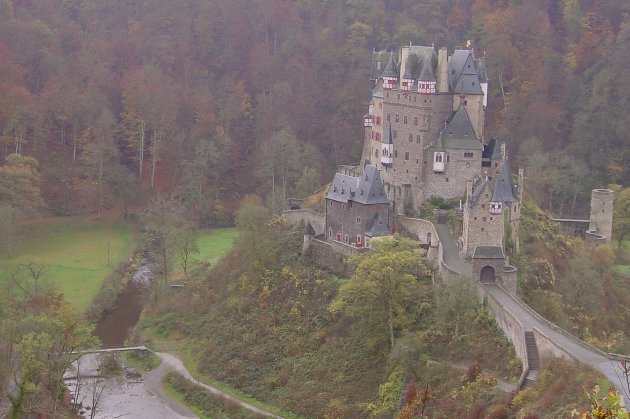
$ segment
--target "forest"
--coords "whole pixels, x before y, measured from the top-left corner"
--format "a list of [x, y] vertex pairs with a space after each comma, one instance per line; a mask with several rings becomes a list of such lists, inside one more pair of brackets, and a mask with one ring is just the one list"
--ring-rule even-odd
[[[521, 293], [526, 301], [550, 319], [604, 350], [626, 351], [630, 341], [625, 331], [628, 317], [627, 256], [623, 241], [630, 236], [630, 158], [629, 123], [624, 113], [630, 106], [630, 2], [624, 0], [255, 0], [0, 0], [0, 253], [10, 256], [29, 222], [40, 217], [81, 214], [100, 219], [113, 212], [128, 216], [150, 209], [134, 220], [154, 243], [165, 230], [187, 245], [197, 228], [237, 225], [240, 239], [222, 262], [193, 271], [186, 292], [150, 304], [134, 338], [158, 345], [173, 336], [184, 342], [183, 354], [201, 375], [213, 372], [214, 378], [294, 414], [336, 417], [417, 415], [421, 405], [436, 415], [454, 411], [462, 417], [506, 417], [520, 413], [568, 415], [566, 400], [579, 400], [578, 409], [589, 405], [582, 391], [597, 384], [595, 373], [560, 364], [542, 372], [539, 385], [514, 398], [497, 390], [496, 381], [480, 369], [512, 379], [519, 366], [486, 309], [462, 283], [446, 290], [435, 285], [423, 266], [401, 264], [404, 295], [392, 316], [378, 324], [352, 301], [363, 298], [351, 279], [337, 278], [298, 258], [301, 231], [289, 229], [278, 215], [290, 197], [304, 197], [329, 182], [339, 164], [358, 164], [363, 136], [363, 120], [372, 90], [369, 73], [372, 50], [395, 50], [408, 43], [462, 48], [469, 43], [476, 56], [486, 58], [490, 82], [485, 136], [506, 141], [514, 169], [525, 168], [524, 253], [514, 259], [522, 274]], [[75, 349], [97, 345], [83, 319], [57, 290], [46, 290], [33, 306], [29, 292], [1, 297], [0, 318], [12, 318], [0, 332], [18, 342], [28, 329], [59, 338], [39, 341], [34, 333], [17, 350], [32, 360], [33, 376], [46, 385], [40, 404], [55, 409], [64, 392], [61, 380]], [[611, 185], [618, 194], [614, 246], [604, 246], [593, 252], [561, 234], [548, 215], [567, 217], [588, 214], [591, 189]], [[27, 375], [12, 404], [16, 413], [32, 402]], [[176, 260], [162, 244], [163, 288]], [[447, 364], [451, 353], [461, 357], [466, 374]], [[0, 381], [6, 382], [9, 360], [0, 358]], [[131, 246], [127, 231], [118, 238], [118, 247]], [[405, 370], [414, 372], [419, 388], [405, 377]], [[375, 271], [366, 257], [362, 273]], [[37, 288], [38, 270], [29, 270]], [[589, 282], [586, 273], [603, 279]], [[483, 350], [489, 341], [495, 352]]]
[[396, 49], [407, 43], [461, 48], [470, 39], [476, 55], [486, 57], [490, 80], [487, 134], [507, 141], [518, 165], [527, 169], [527, 194], [546, 210], [558, 215], [586, 212], [590, 189], [612, 183], [627, 184], [630, 176], [627, 166], [627, 119], [623, 114], [630, 99], [628, 2], [621, 0], [538, 0], [525, 2], [501, 0], [354, 0], [298, 1], [280, 0], [191, 0], [180, 2], [128, 0], [7, 0], [0, 2], [0, 136], [2, 216], [4, 231], [14, 218], [36, 213], [69, 214], [140, 205], [152, 193], [171, 193], [186, 205], [189, 216], [209, 225], [228, 223], [238, 198], [253, 191], [268, 197], [268, 204], [277, 212], [289, 196], [303, 196], [327, 182], [338, 164], [354, 164], [359, 157], [362, 134], [361, 118], [370, 95], [368, 75], [371, 50]]

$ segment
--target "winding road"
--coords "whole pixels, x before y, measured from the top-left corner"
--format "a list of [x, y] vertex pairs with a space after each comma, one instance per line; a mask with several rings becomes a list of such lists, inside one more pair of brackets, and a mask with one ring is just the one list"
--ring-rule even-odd
[[[604, 375], [608, 380], [623, 396], [626, 406], [630, 406], [630, 389], [625, 382], [625, 378], [622, 373], [620, 361], [578, 339], [554, 324], [546, 320], [516, 297], [511, 295], [499, 285], [481, 284], [488, 294], [504, 309], [512, 314], [521, 324], [524, 330], [536, 330], [546, 337], [556, 345], [561, 348], [572, 358], [577, 361], [592, 367]], [[435, 227], [444, 252], [444, 262], [449, 268], [467, 276], [471, 276], [472, 270], [471, 264], [459, 258], [459, 249], [451, 233], [448, 225], [437, 223]]]
[[[265, 417], [280, 419], [285, 419], [280, 416], [278, 416], [237, 399], [226, 393], [212, 386], [200, 382], [194, 378], [186, 368], [181, 360], [172, 354], [161, 352], [154, 352], [160, 358], [161, 362], [160, 366], [144, 376], [148, 386], [163, 400], [168, 403], [171, 408], [179, 414], [185, 417], [197, 417], [186, 408], [166, 395], [161, 388], [161, 384], [162, 380], [167, 373], [172, 371], [181, 375], [193, 383], [198, 385], [217, 396], [232, 401], [245, 409], [249, 410]], [[192, 414], [192, 416], [185, 416], [188, 414]]]

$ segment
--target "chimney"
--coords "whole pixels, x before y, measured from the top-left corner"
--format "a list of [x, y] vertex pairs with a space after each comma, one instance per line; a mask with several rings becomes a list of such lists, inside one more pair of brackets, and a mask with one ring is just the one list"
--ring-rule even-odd
[[449, 89], [448, 82], [448, 55], [446, 47], [441, 47], [438, 52], [438, 93], [448, 93]]
[[410, 46], [405, 46], [401, 48], [401, 56], [400, 69], [399, 80], [402, 82], [403, 75], [405, 74], [406, 66], [410, 51]]

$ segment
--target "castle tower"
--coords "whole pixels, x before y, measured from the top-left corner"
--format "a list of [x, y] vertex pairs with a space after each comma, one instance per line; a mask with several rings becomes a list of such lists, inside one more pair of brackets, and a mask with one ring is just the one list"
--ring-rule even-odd
[[[370, 78], [374, 83], [369, 111], [364, 117], [365, 136], [360, 165], [361, 171], [368, 162], [380, 170], [386, 193], [399, 213], [420, 207], [433, 195], [445, 198], [461, 197], [465, 193], [464, 186], [466, 181], [482, 173], [480, 162], [483, 145], [483, 129], [487, 83], [485, 64], [480, 60], [475, 61], [472, 50], [457, 50], [449, 57], [446, 47], [436, 51], [434, 47], [407, 45], [396, 52], [382, 51], [373, 53]], [[459, 129], [464, 138], [454, 139], [455, 131], [448, 143], [455, 146], [450, 149], [426, 151], [440, 136], [450, 122], [455, 121], [458, 127], [461, 120], [465, 120], [466, 129]], [[434, 152], [443, 153], [444, 171], [434, 170]], [[437, 178], [441, 181], [439, 187], [434, 183]]]
[[592, 191], [591, 202], [591, 208], [589, 230], [605, 237], [605, 242], [610, 243], [612, 239], [612, 230], [613, 208], [614, 192], [609, 189], [595, 189]]
[[[499, 176], [492, 179], [487, 175], [484, 180], [478, 180], [476, 184], [469, 184], [467, 190], [467, 199], [464, 211], [464, 220], [462, 236], [462, 256], [467, 257], [472, 256], [477, 246], [498, 246], [504, 249], [509, 244], [504, 243], [505, 227], [506, 222], [512, 228], [517, 227], [520, 217], [520, 201], [519, 184], [514, 183], [511, 176], [509, 162], [505, 157]], [[514, 235], [518, 236], [518, 229], [512, 233], [512, 239], [510, 246], [514, 245]]]

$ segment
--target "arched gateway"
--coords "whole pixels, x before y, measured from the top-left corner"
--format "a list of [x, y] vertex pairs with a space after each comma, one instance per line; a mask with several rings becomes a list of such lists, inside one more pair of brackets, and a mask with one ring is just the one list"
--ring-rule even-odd
[[480, 276], [480, 282], [485, 283], [494, 283], [496, 282], [496, 278], [495, 269], [491, 266], [485, 266], [481, 269]]

